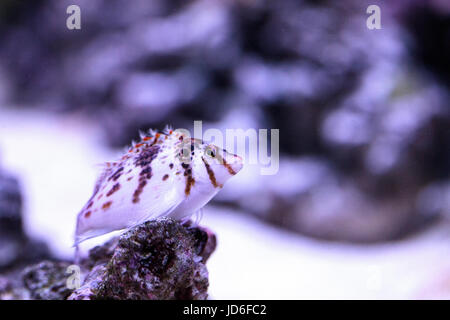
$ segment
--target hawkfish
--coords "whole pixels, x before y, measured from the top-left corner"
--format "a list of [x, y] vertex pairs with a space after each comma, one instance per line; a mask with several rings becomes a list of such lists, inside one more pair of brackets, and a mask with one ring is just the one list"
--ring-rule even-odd
[[92, 195], [77, 216], [75, 236], [75, 246], [78, 252], [78, 244], [90, 238], [96, 237], [117, 230], [128, 229], [147, 221], [163, 217], [169, 217], [177, 220], [186, 221], [196, 214], [213, 198], [229, 179], [238, 173], [243, 167], [242, 158], [216, 146], [191, 137], [183, 131], [167, 128], [162, 132], [156, 132], [151, 130], [145, 134], [141, 134], [141, 141], [132, 143], [121, 158], [116, 161], [106, 162], [96, 182]]

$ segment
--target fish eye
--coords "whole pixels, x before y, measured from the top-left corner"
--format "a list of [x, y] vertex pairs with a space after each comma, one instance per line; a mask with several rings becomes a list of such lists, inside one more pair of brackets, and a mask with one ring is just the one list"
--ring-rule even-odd
[[209, 148], [206, 150], [206, 154], [211, 157], [214, 158], [216, 157], [216, 150], [213, 148]]

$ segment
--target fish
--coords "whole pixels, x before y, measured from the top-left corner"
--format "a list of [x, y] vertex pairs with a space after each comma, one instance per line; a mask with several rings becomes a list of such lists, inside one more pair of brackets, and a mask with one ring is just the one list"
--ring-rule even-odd
[[96, 182], [92, 195], [77, 216], [74, 246], [78, 249], [78, 245], [85, 240], [122, 229], [126, 230], [147, 221], [167, 217], [185, 222], [191, 218], [194, 214], [198, 214], [202, 209], [223, 187], [226, 182], [243, 168], [243, 161], [241, 157], [197, 138], [192, 138], [182, 130], [175, 130], [168, 127], [161, 132], [151, 130], [147, 133], [141, 133], [141, 140], [133, 143], [119, 159], [115, 161], [106, 162]]

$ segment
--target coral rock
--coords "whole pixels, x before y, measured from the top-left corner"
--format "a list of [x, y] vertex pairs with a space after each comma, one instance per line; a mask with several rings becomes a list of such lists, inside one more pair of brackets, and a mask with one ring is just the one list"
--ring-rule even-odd
[[208, 273], [205, 263], [215, 248], [216, 242], [215, 236], [207, 230], [185, 226], [180, 223], [170, 219], [162, 219], [154, 221], [149, 221], [131, 229], [121, 236], [91, 250], [88, 258], [81, 262], [84, 268], [92, 268], [86, 277], [82, 286], [71, 294], [69, 298], [77, 300], [86, 299], [207, 299]]
[[72, 290], [66, 286], [68, 276], [67, 269], [70, 264], [66, 262], [58, 262], [45, 261], [26, 268], [23, 273], [22, 277], [25, 288], [30, 292], [30, 298], [37, 300], [59, 300], [66, 299], [71, 294]]
[[[131, 229], [122, 235], [90, 250], [88, 257], [82, 260], [79, 267], [65, 261], [44, 261], [26, 268], [21, 272], [11, 272], [0, 277], [0, 300], [8, 299], [61, 300], [65, 299], [76, 300], [111, 299], [207, 299], [208, 273], [205, 263], [216, 247], [216, 236], [206, 229], [184, 225], [171, 219], [162, 219], [144, 223]], [[74, 277], [78, 277], [82, 287], [74, 290], [75, 281]], [[73, 271], [77, 268], [81, 271], [78, 275]]]

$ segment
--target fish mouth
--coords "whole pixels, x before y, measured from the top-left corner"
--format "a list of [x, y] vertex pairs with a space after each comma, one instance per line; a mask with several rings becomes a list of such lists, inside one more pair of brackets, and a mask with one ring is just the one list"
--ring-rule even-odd
[[224, 164], [227, 168], [230, 174], [234, 175], [238, 173], [243, 167], [243, 158], [235, 154], [233, 154], [228, 156], [225, 163]]

